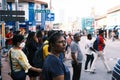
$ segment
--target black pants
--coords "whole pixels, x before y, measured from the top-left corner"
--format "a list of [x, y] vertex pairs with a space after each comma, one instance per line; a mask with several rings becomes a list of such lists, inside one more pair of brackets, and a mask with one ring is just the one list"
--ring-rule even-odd
[[81, 72], [82, 67], [82, 63], [79, 63], [78, 65], [73, 62], [72, 63], [73, 71], [73, 75], [72, 80], [80, 80]]
[[94, 55], [92, 54], [93, 55], [86, 54], [86, 58], [85, 65], [85, 70], [88, 69], [88, 64], [90, 61], [90, 68], [94, 59]]

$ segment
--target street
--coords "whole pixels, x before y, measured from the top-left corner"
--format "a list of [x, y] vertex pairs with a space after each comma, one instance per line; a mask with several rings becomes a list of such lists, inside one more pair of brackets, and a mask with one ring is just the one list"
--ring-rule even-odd
[[[96, 61], [96, 68], [95, 72], [97, 73], [93, 74], [89, 73], [91, 72], [85, 72], [84, 69], [85, 62], [86, 56], [84, 55], [84, 58], [82, 68], [81, 76], [81, 80], [111, 80], [111, 74], [107, 73], [107, 71], [103, 63], [100, 58]], [[115, 40], [113, 43], [110, 39], [106, 39], [105, 44], [106, 42], [105, 52], [104, 50], [105, 53], [104, 54], [106, 58], [108, 64], [112, 71], [113, 67], [117, 61], [120, 57], [119, 53], [120, 51], [120, 44], [119, 46], [120, 40]], [[84, 54], [85, 52], [85, 37], [82, 37], [80, 42], [80, 46], [83, 53]], [[71, 62], [69, 59], [68, 63], [66, 62], [67, 65], [69, 65], [69, 68], [71, 72], [71, 76], [72, 75], [72, 71]], [[71, 77], [72, 79], [72, 76]]]
[[[106, 71], [105, 67], [102, 62], [100, 58], [98, 60], [96, 63], [96, 73], [94, 74], [88, 73], [90, 72], [85, 72], [84, 69], [85, 60], [86, 56], [84, 55], [83, 66], [82, 69], [81, 76], [81, 80], [111, 80], [111, 74], [107, 73], [107, 69]], [[119, 56], [120, 48], [120, 44], [119, 46], [120, 41], [118, 40], [117, 40], [113, 42], [109, 39], [108, 39], [105, 41], [106, 45], [105, 50], [105, 54], [107, 61], [107, 62], [111, 69], [113, 69], [114, 64], [118, 61], [116, 60], [119, 59], [120, 55]], [[11, 80], [10, 76], [7, 74], [9, 71], [8, 62], [5, 61], [5, 58], [2, 58], [2, 77], [3, 79], [1, 80]], [[85, 48], [84, 50], [85, 46], [85, 38], [87, 37], [83, 36], [81, 39], [80, 44], [81, 49], [83, 53], [84, 54], [85, 52]], [[67, 59], [69, 60], [66, 60], [65, 64], [69, 67], [71, 74], [71, 79], [72, 77], [72, 70], [71, 63], [71, 59]], [[27, 80], [29, 80], [28, 77]]]

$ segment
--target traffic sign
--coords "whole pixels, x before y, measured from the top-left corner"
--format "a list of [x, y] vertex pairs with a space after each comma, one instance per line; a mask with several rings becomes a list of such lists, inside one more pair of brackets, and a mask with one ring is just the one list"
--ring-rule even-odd
[[55, 14], [53, 13], [47, 13], [46, 16], [46, 21], [54, 21], [55, 18]]
[[50, 10], [37, 10], [39, 9], [35, 10], [35, 13], [50, 13]]

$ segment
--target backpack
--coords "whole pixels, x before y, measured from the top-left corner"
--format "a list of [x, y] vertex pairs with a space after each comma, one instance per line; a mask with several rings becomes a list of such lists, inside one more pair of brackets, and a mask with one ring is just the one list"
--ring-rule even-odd
[[37, 68], [42, 68], [44, 62], [43, 51], [43, 47], [46, 45], [48, 45], [48, 43], [43, 44], [35, 53], [35, 56], [33, 58], [33, 66]]
[[28, 58], [29, 52], [26, 46], [21, 50], [25, 53], [25, 54]]
[[98, 36], [95, 41], [93, 43], [93, 49], [96, 49], [94, 50], [98, 51], [98, 41], [99, 43], [98, 39], [99, 41]]

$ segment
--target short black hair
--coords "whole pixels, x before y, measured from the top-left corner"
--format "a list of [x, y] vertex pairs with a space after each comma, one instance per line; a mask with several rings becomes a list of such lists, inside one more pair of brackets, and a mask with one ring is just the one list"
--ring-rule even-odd
[[103, 30], [99, 30], [99, 34], [103, 33], [105, 31]]
[[50, 53], [51, 49], [51, 45], [55, 44], [58, 39], [62, 36], [64, 35], [60, 32], [62, 31], [58, 31], [52, 30], [50, 33], [50, 35], [48, 39], [49, 43], [49, 47], [48, 50]]
[[14, 30], [12, 29], [14, 28], [10, 28], [10, 31]]
[[73, 37], [76, 38], [82, 35], [78, 32], [74, 34]]
[[92, 37], [92, 36], [93, 35], [89, 34], [88, 33], [87, 38]]
[[18, 35], [14, 35], [12, 39], [12, 43], [13, 45], [17, 45], [18, 42], [20, 42], [24, 40], [24, 36], [23, 35], [17, 34]]

